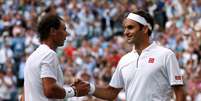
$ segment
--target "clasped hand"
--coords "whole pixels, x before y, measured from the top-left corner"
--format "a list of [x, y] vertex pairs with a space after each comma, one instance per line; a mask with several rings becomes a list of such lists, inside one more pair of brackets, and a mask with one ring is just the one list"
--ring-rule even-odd
[[77, 79], [71, 86], [73, 87], [75, 91], [75, 95], [78, 97], [88, 95], [88, 94], [90, 90], [90, 84], [87, 82], [83, 81], [79, 79]]

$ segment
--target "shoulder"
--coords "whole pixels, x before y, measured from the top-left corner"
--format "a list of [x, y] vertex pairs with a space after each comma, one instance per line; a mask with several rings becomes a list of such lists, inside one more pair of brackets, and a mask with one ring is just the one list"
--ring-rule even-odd
[[49, 48], [49, 47], [45, 45], [41, 45], [38, 47], [38, 51], [41, 53], [48, 54], [56, 55], [56, 52]]
[[34, 59], [35, 61], [35, 59], [39, 60], [48, 59], [49, 58], [50, 59], [58, 56], [56, 54], [53, 50], [50, 49], [46, 46], [40, 45], [30, 56], [29, 58]]
[[167, 56], [168, 55], [172, 55], [176, 53], [172, 52], [174, 51], [166, 47], [160, 45], [156, 45], [156, 46], [157, 47], [152, 50], [154, 51], [158, 54], [159, 54]]
[[154, 54], [159, 60], [160, 58], [161, 63], [163, 64], [167, 62], [167, 60], [171, 60], [176, 58], [176, 56], [173, 50], [170, 49], [160, 45], [157, 45], [156, 48], [152, 49], [156, 52], [152, 52], [152, 56]]
[[130, 52], [129, 52], [123, 56], [121, 58], [118, 64], [118, 67], [124, 67], [124, 65], [126, 65], [133, 61], [134, 61], [135, 56], [133, 51], [132, 51]]

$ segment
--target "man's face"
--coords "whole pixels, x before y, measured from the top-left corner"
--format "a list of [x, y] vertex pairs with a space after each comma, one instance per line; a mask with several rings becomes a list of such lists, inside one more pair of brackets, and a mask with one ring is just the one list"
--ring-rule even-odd
[[66, 27], [63, 21], [62, 21], [60, 26], [56, 31], [56, 35], [54, 36], [54, 40], [58, 47], [59, 46], [63, 46], [65, 40], [67, 36], [68, 35], [69, 35], [66, 31]]
[[124, 30], [124, 34], [129, 44], [132, 44], [139, 43], [143, 37], [143, 33], [142, 29], [138, 23], [130, 19], [125, 19], [123, 22]]

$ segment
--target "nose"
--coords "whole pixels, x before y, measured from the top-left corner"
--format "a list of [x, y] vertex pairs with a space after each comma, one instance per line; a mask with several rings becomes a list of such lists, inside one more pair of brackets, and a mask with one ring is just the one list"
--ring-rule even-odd
[[70, 34], [69, 32], [68, 32], [67, 31], [65, 35], [66, 37], [71, 35]]
[[65, 29], [66, 35], [66, 36], [70, 36], [71, 32], [70, 27], [69, 29], [69, 25], [66, 24], [65, 27], [66, 25], [66, 31]]
[[128, 35], [129, 31], [126, 29], [125, 29], [123, 34], [126, 35]]
[[66, 37], [70, 36], [70, 32], [69, 31], [65, 31], [65, 37]]

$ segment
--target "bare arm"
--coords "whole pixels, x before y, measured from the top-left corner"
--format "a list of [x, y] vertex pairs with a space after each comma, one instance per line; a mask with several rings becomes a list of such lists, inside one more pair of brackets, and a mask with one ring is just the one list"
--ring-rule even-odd
[[24, 98], [24, 93], [23, 93], [20, 98], [20, 101], [25, 101]]
[[43, 87], [44, 95], [49, 98], [62, 99], [64, 99], [66, 95], [65, 89], [56, 84], [56, 80], [55, 80], [51, 78], [43, 78], [42, 81]]
[[182, 85], [175, 85], [177, 86], [172, 86], [174, 90], [176, 97], [176, 101], [185, 101], [185, 92]]
[[107, 100], [111, 100], [110, 101], [115, 99], [120, 91], [121, 91], [121, 88], [114, 88], [108, 85], [107, 87], [96, 87], [96, 89], [93, 95], [96, 97]]

